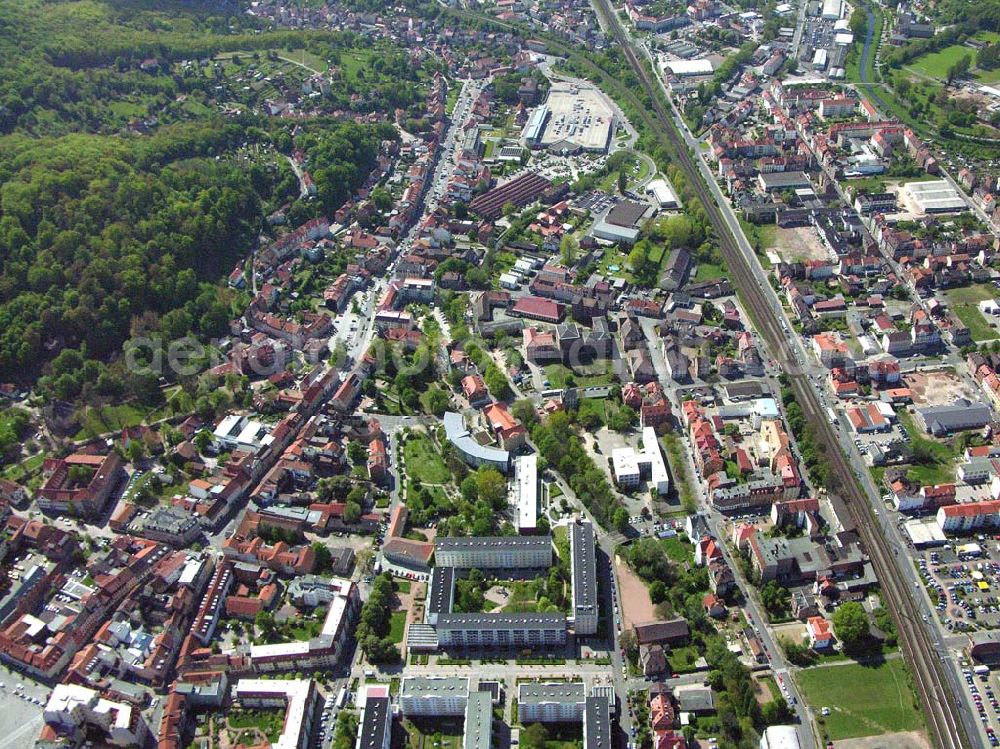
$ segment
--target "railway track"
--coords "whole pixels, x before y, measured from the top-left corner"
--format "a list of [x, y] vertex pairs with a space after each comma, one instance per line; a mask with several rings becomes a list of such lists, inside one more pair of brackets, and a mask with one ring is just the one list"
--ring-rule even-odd
[[957, 715], [958, 708], [948, 687], [940, 658], [922, 622], [913, 595], [880, 531], [869, 498], [857, 480], [852, 466], [839, 447], [839, 439], [806, 375], [802, 374], [788, 356], [788, 337], [760, 283], [760, 278], [738, 245], [693, 159], [685, 141], [659, 97], [658, 82], [654, 82], [636, 54], [608, 0], [594, 0], [595, 7], [649, 96], [657, 129], [671, 145], [674, 159], [681, 168], [703, 205], [720, 243], [720, 247], [734, 281], [773, 354], [788, 376], [797, 400], [820, 442], [830, 446], [827, 456], [841, 484], [841, 493], [878, 576], [885, 604], [894, 616], [901, 646], [910, 668], [935, 744], [943, 749], [964, 749], [973, 745]]

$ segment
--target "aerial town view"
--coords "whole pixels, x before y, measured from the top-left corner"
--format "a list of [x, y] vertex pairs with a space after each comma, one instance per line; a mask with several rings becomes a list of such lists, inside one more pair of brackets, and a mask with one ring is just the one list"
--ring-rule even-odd
[[1000, 746], [1000, 0], [160, 0], [0, 0], [0, 749], [976, 749]]

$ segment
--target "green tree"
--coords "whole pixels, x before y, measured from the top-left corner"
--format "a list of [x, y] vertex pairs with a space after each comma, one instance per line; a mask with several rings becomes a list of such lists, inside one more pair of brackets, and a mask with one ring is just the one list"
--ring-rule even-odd
[[343, 516], [344, 523], [351, 524], [357, 523], [360, 520], [362, 512], [362, 506], [356, 501], [348, 501], [345, 505]]
[[332, 554], [330, 550], [324, 543], [317, 541], [312, 544], [311, 548], [315, 556], [315, 565], [314, 570], [318, 573], [322, 573], [330, 570], [332, 566]]
[[574, 264], [576, 260], [579, 247], [577, 240], [570, 234], [566, 232], [560, 241], [560, 257], [562, 265], [570, 269]]
[[790, 599], [790, 592], [785, 588], [781, 586], [774, 580], [769, 580], [761, 590], [761, 599], [769, 614], [773, 616], [782, 616], [787, 610]]
[[532, 723], [520, 731], [520, 741], [523, 749], [546, 749], [546, 745], [549, 737], [546, 728], [540, 723]]
[[507, 484], [503, 476], [494, 468], [482, 466], [475, 473], [478, 499], [495, 509], [502, 507], [506, 501], [507, 495]]
[[867, 640], [869, 632], [869, 620], [864, 608], [858, 603], [851, 600], [840, 605], [834, 612], [832, 619], [835, 634], [846, 650], [862, 644]]
[[612, 516], [612, 523], [616, 530], [621, 533], [625, 533], [629, 527], [629, 516], [627, 510], [623, 507], [618, 507], [614, 512]]
[[360, 441], [352, 440], [348, 446], [348, 456], [353, 465], [362, 465], [366, 463], [368, 452], [366, 448]]

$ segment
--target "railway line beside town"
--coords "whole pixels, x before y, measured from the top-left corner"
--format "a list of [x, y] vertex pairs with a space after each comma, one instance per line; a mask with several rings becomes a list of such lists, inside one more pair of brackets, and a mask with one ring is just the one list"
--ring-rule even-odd
[[593, 0], [604, 27], [609, 30], [651, 100], [657, 128], [670, 145], [673, 157], [704, 206], [735, 284], [757, 327], [784, 371], [807, 420], [820, 442], [831, 447], [826, 456], [840, 483], [840, 492], [875, 568], [886, 604], [895, 617], [902, 648], [910, 667], [917, 692], [924, 707], [933, 742], [944, 749], [968, 748], [971, 739], [958, 716], [958, 707], [948, 688], [941, 661], [922, 623], [914, 597], [899, 569], [887, 543], [881, 538], [869, 498], [858, 481], [850, 462], [837, 446], [839, 440], [809, 379], [797, 366], [797, 355], [789, 345], [791, 333], [785, 322], [778, 319], [764, 273], [752, 256], [748, 257], [736, 241], [733, 230], [701, 176], [683, 136], [660, 100], [656, 83], [640, 60], [608, 0]]

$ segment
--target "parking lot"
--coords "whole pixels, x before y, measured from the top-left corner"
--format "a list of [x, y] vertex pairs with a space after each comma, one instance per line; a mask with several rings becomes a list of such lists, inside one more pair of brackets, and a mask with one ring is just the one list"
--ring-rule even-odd
[[42, 712], [50, 691], [49, 689], [5, 668], [0, 667], [0, 732], [3, 736], [2, 745], [7, 749], [28, 749], [34, 745], [43, 724]]
[[983, 550], [981, 556], [961, 552], [963, 546], [923, 552], [918, 556], [917, 563], [922, 578], [931, 595], [932, 601], [937, 597], [936, 610], [943, 626], [953, 632], [1000, 628], [1000, 554], [996, 550], [996, 540], [984, 538], [974, 544]]
[[980, 666], [973, 669], [968, 666], [964, 666], [961, 671], [976, 708], [978, 716], [986, 733], [991, 746], [995, 747], [1000, 746], [1000, 739], [997, 735], [994, 723], [1000, 724], [1000, 703], [997, 699], [992, 680], [988, 669]]

